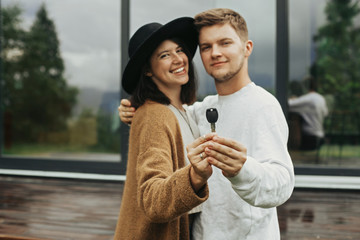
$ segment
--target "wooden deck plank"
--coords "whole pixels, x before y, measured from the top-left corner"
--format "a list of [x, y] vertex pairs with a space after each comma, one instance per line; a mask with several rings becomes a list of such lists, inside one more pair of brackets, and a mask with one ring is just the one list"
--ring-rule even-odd
[[[123, 188], [123, 182], [112, 182], [43, 178], [0, 176], [0, 239], [21, 239], [82, 240], [108, 240], [112, 239], [117, 220]], [[287, 240], [300, 239], [305, 240], [326, 239], [331, 240], [360, 239], [360, 191], [295, 189], [290, 200], [278, 208], [278, 214], [281, 231], [281, 240]]]
[[114, 183], [110, 182], [101, 182], [78, 180], [50, 179], [13, 177], [0, 177], [0, 214], [0, 234], [47, 239], [73, 239], [79, 240], [86, 239], [107, 240], [112, 239], [113, 234], [121, 201], [121, 196], [123, 184], [118, 182]]
[[282, 239], [332, 239], [360, 239], [360, 195], [358, 191], [310, 190], [304, 190], [296, 189], [290, 200], [280, 207], [278, 211], [279, 219], [281, 225]]

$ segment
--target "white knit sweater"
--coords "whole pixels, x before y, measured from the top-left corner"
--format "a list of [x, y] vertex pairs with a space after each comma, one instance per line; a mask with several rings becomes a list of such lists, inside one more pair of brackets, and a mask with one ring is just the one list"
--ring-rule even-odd
[[203, 209], [199, 219], [195, 221], [193, 228], [193, 240], [233, 240], [238, 239], [271, 240], [280, 239], [280, 234], [277, 216], [276, 207], [285, 202], [291, 195], [294, 185], [294, 174], [292, 162], [287, 150], [288, 127], [280, 105], [275, 97], [254, 83], [250, 84], [233, 94], [225, 96], [210, 96], [205, 98], [203, 102], [196, 103], [190, 108], [199, 127], [201, 136], [211, 131], [205, 116], [206, 108], [216, 107], [219, 113], [219, 118], [216, 124], [216, 132], [221, 136], [237, 140], [247, 148], [247, 159], [241, 171], [236, 177], [228, 179], [223, 176], [220, 170], [214, 167], [214, 172], [208, 182], [210, 193], [209, 199], [202, 205]]

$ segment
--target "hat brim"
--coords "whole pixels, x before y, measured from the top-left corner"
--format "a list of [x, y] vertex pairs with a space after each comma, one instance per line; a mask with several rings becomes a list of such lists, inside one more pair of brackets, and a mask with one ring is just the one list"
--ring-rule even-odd
[[129, 60], [127, 64], [123, 73], [122, 80], [122, 86], [127, 93], [132, 94], [136, 87], [138, 83], [143, 65], [145, 64], [148, 57], [155, 49], [161, 42], [167, 39], [176, 37], [183, 41], [189, 51], [190, 57], [189, 61], [191, 61], [196, 51], [198, 43], [198, 34], [195, 28], [194, 23], [194, 19], [189, 17], [183, 17], [174, 20], [164, 25], [148, 37], [141, 46], [140, 46]]

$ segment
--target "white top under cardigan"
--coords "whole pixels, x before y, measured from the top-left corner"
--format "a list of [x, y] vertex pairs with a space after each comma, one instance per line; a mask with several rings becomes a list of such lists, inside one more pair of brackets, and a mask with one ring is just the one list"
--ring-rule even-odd
[[[193, 118], [187, 109], [188, 109], [187, 105], [183, 105], [184, 110], [186, 111], [182, 111], [178, 109], [172, 105], [168, 105], [168, 106], [172, 111], [175, 115], [179, 123], [183, 141], [184, 149], [184, 153], [185, 157], [186, 165], [190, 164], [189, 160], [187, 156], [186, 146], [192, 143], [196, 138], [200, 137], [200, 135], [198, 127], [193, 119]], [[196, 213], [201, 211], [201, 207], [202, 205], [201, 204], [189, 211], [189, 214]]]
[[264, 240], [280, 240], [280, 234], [276, 208], [291, 197], [294, 185], [294, 176], [293, 165], [287, 149], [288, 127], [280, 105], [275, 97], [262, 88], [251, 83], [234, 94], [223, 96], [214, 95], [206, 97], [203, 102], [195, 103], [190, 109], [199, 127], [201, 136], [211, 131], [205, 116], [206, 108], [216, 107], [219, 113], [219, 118], [216, 124], [216, 132], [221, 136], [237, 140], [247, 148], [247, 159], [238, 175], [229, 179], [223, 176], [220, 169], [213, 167], [213, 173], [208, 182], [210, 195], [207, 201], [202, 204], [202, 211], [199, 218], [194, 221], [192, 236], [194, 240]]

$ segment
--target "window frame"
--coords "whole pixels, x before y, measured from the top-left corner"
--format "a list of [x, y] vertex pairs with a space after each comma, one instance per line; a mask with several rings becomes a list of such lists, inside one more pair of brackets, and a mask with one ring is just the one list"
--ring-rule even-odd
[[[125, 141], [119, 148], [119, 153], [122, 159], [126, 159], [115, 163], [113, 162], [88, 161], [68, 160], [58, 160], [47, 158], [42, 159], [26, 157], [19, 157], [5, 156], [2, 154], [3, 150], [4, 135], [3, 131], [0, 131], [0, 170], [16, 170], [45, 171], [56, 172], [79, 173], [106, 174], [126, 175], [126, 168], [127, 148], [123, 147], [127, 145], [128, 126], [121, 124], [121, 132], [125, 133], [118, 137]], [[129, 31], [129, 0], [122, 0], [120, 5], [121, 33], [120, 45], [121, 51], [121, 73], [123, 66], [122, 62], [127, 62], [127, 51], [122, 51], [124, 48], [124, 44], [128, 45]], [[0, 105], [0, 125], [2, 128], [4, 122], [2, 105]], [[2, 101], [2, 87], [0, 83], [0, 101]], [[2, 62], [0, 58], [0, 70], [2, 74]], [[1, 0], [0, 1], [0, 9], [2, 9]], [[0, 20], [0, 25], [2, 25], [2, 20]], [[0, 51], [2, 44], [0, 41]], [[121, 82], [119, 78], [119, 86]], [[120, 94], [124, 94], [122, 90]]]
[[[119, 151], [122, 161], [117, 163], [103, 162], [62, 160], [9, 157], [1, 155], [4, 139], [3, 131], [0, 132], [0, 169], [34, 170], [82, 173], [110, 174], [125, 175], [126, 171], [129, 131], [129, 127], [125, 124], [121, 124], [120, 129], [121, 146], [119, 146]], [[287, 100], [288, 95], [289, 63], [289, 8], [288, 0], [276, 0], [276, 79], [276, 96], [286, 116], [288, 111]], [[121, 0], [121, 73], [126, 65], [122, 63], [128, 62], [127, 48], [130, 36], [130, 0]], [[327, 167], [312, 167], [294, 166], [296, 175], [341, 176], [360, 176], [360, 169], [335, 168]], [[130, 96], [120, 87], [121, 94], [119, 95], [123, 98]], [[0, 114], [0, 125], [3, 126], [4, 120], [2, 114]], [[2, 98], [1, 92], [3, 87], [0, 84], [0, 101]], [[2, 63], [0, 60], [0, 72], [2, 69]], [[119, 85], [121, 85], [121, 81], [119, 78]], [[1, 0], [0, 1], [0, 10], [1, 8]]]

